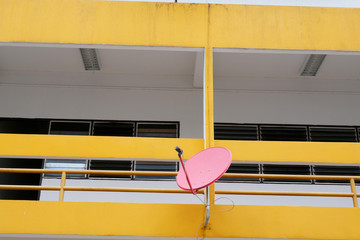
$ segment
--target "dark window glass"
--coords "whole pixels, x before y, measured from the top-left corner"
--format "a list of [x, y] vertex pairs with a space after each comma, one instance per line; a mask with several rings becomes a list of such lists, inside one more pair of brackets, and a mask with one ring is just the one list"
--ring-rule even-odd
[[[343, 176], [360, 176], [360, 167], [358, 166], [336, 166], [320, 165], [316, 165], [318, 166], [314, 166], [314, 174], [317, 175], [324, 175]], [[316, 180], [316, 183], [350, 183], [350, 181], [346, 181], [326, 180]]]
[[[0, 173], [0, 185], [32, 185], [39, 186], [41, 183], [41, 174], [17, 173]], [[43, 164], [43, 159], [14, 159], [0, 158], [0, 168], [20, 168], [41, 169]], [[27, 190], [0, 190], [0, 199], [19, 200], [39, 200], [39, 191]]]
[[[263, 167], [263, 173], [266, 174], [273, 174], [294, 175], [310, 175], [311, 173], [311, 169], [309, 165], [290, 165], [270, 164], [264, 164]], [[311, 183], [311, 180], [291, 179], [263, 179], [264, 182], [300, 182]]]
[[[232, 163], [226, 173], [230, 173], [249, 174], [259, 174], [259, 164], [248, 164], [236, 163]], [[221, 181], [238, 181], [245, 182], [243, 181], [250, 182], [260, 182], [260, 179], [258, 178], [224, 178], [224, 177], [219, 180]]]
[[50, 120], [32, 119], [0, 119], [0, 133], [4, 133], [25, 134], [46, 134], [48, 133], [49, 125]]
[[307, 141], [307, 131], [306, 127], [302, 127], [278, 126], [260, 126], [260, 130], [261, 140], [268, 141]]
[[133, 123], [112, 122], [111, 122], [94, 122], [93, 131], [93, 135], [96, 136], [134, 136], [135, 130], [135, 124]]
[[[162, 172], [166, 171], [171, 172], [176, 172], [177, 168], [177, 167], [176, 163], [172, 162], [150, 162], [140, 161], [136, 161], [135, 170], [138, 171], [153, 171]], [[144, 179], [154, 179], [152, 180], [161, 179], [175, 179], [175, 176], [135, 176], [135, 179], [141, 180]]]
[[90, 122], [51, 122], [50, 131], [49, 133], [52, 135], [89, 135], [90, 129]]
[[310, 140], [312, 141], [321, 142], [355, 142], [357, 141], [356, 136], [356, 128], [354, 127], [350, 128], [336, 127], [309, 127], [310, 136]]
[[[124, 171], [131, 171], [132, 167], [132, 161], [127, 161], [107, 160], [91, 160], [90, 163], [90, 170], [103, 170]], [[92, 178], [126, 178], [130, 179], [132, 177], [129, 175], [110, 175], [94, 174], [90, 174], [89, 177]]]
[[216, 124], [215, 123], [214, 128], [215, 139], [222, 140], [258, 140], [258, 130], [257, 126], [245, 125], [225, 124]]
[[138, 123], [137, 136], [140, 137], [151, 137], [170, 138], [174, 138], [178, 137], [177, 134], [177, 124], [175, 124], [169, 123], [171, 124], [163, 123]]

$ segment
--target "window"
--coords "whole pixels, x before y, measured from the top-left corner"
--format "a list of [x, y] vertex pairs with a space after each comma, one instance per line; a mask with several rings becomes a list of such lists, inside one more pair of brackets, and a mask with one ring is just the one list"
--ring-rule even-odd
[[[98, 136], [145, 137], [175, 138], [179, 136], [179, 124], [172, 122], [141, 122], [129, 121], [125, 122], [115, 121], [61, 121], [55, 120], [50, 122], [49, 134], [66, 135], [87, 135]], [[153, 162], [143, 161], [121, 160], [76, 160], [46, 159], [45, 168], [50, 169], [72, 169], [83, 170], [87, 169], [94, 170], [108, 170], [131, 171], [135, 170], [142, 171], [177, 171], [178, 167], [176, 162]], [[174, 177], [150, 176], [116, 175], [108, 175], [92, 174], [88, 175], [80, 174], [69, 174], [68, 177], [73, 178], [90, 178], [95, 179], [99, 178], [104, 179], [133, 179], [140, 180], [149, 179], [153, 180], [168, 179], [174, 179]], [[55, 177], [59, 178], [61, 174], [46, 174], [45, 177]]]
[[[137, 136], [142, 137], [150, 137], [173, 138], [178, 138], [178, 125], [173, 124], [169, 123], [147, 123], [141, 122], [137, 124]], [[177, 171], [178, 167], [177, 162], [157, 162], [137, 161], [135, 164], [135, 170], [140, 171]], [[134, 179], [138, 180], [149, 179], [155, 180], [164, 179], [175, 179], [175, 177], [155, 176], [134, 176]]]
[[[253, 174], [260, 174], [261, 172], [261, 168], [260, 170], [261, 165], [259, 164], [246, 164], [236, 163], [232, 163], [227, 171], [227, 173], [234, 173]], [[221, 178], [220, 181], [228, 181], [247, 182], [256, 182], [258, 183], [262, 180], [259, 178]]]
[[222, 140], [257, 140], [259, 139], [258, 132], [258, 126], [254, 125], [247, 125], [227, 124], [214, 124], [215, 139]]
[[260, 140], [267, 141], [307, 141], [307, 131], [306, 127], [302, 126], [278, 126], [260, 125]]
[[[271, 141], [303, 141], [326, 142], [359, 142], [359, 127], [345, 126], [315, 126], [293, 125], [247, 124], [214, 123], [214, 129], [215, 139], [222, 140], [248, 140]], [[360, 176], [360, 166], [336, 166], [314, 165], [300, 165], [278, 164], [252, 164], [232, 163], [227, 173], [242, 173], [265, 174], [278, 174], [301, 175], [334, 175], [343, 176], [345, 175]], [[220, 181], [254, 182], [269, 183], [306, 183], [310, 184], [329, 183], [346, 183], [349, 181], [335, 181], [329, 180], [325, 181], [303, 180], [279, 179], [267, 179], [263, 178], [259, 179], [223, 178]]]
[[356, 132], [356, 128], [352, 127], [316, 127], [310, 126], [309, 129], [310, 141], [323, 142], [356, 142], [357, 140]]
[[[50, 121], [45, 119], [32, 119], [10, 118], [0, 118], [0, 133], [19, 134], [47, 134], [49, 129], [49, 125]], [[0, 173], [0, 184], [19, 185], [41, 185], [41, 178], [42, 174], [11, 173]], [[0, 158], [0, 168], [30, 168], [37, 169], [42, 168], [44, 163], [44, 159], [24, 159], [4, 158]], [[33, 200], [39, 200], [39, 191], [33, 190], [0, 190], [0, 199]]]
[[[105, 122], [97, 121], [93, 123], [92, 135], [97, 136], [114, 136], [131, 137], [135, 136], [136, 128], [135, 130], [136, 124], [135, 122]], [[110, 170], [127, 171], [131, 171], [133, 168], [133, 161], [104, 160], [90, 160], [89, 170]], [[98, 175], [92, 174], [88, 176], [91, 178], [115, 178], [130, 179], [133, 177], [129, 175]]]
[[[90, 135], [90, 130], [91, 122], [84, 122], [62, 121], [51, 121], [50, 123], [49, 134], [54, 135]], [[45, 169], [65, 169], [82, 170], [86, 170], [88, 161], [86, 160], [81, 160], [59, 159], [46, 159], [45, 164]], [[68, 174], [67, 178], [68, 177], [73, 178], [82, 178], [86, 176], [83, 174]], [[45, 174], [46, 177], [61, 177], [61, 174]]]
[[[314, 174], [317, 175], [327, 175], [344, 176], [348, 175], [349, 176], [360, 176], [360, 167], [358, 166], [335, 166], [321, 165], [317, 165], [319, 166], [314, 166]], [[316, 183], [349, 183], [349, 181], [345, 181], [327, 180], [316, 180]], [[358, 182], [360, 181], [355, 181]]]

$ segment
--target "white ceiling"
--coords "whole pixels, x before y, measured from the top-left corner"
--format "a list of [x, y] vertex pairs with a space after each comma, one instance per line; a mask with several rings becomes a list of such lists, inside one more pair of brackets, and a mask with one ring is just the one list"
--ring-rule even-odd
[[250, 53], [214, 53], [214, 77], [257, 77], [264, 78], [284, 76], [289, 77], [297, 76], [300, 68], [305, 59], [306, 55], [294, 54], [272, 54]]
[[101, 59], [102, 71], [116, 73], [116, 72], [132, 74], [167, 75], [193, 75], [194, 71], [195, 57], [196, 53], [192, 52], [166, 51], [140, 50], [121, 50], [99, 49], [98, 53]]
[[76, 72], [80, 71], [84, 69], [80, 53], [78, 49], [60, 48], [50, 48], [28, 47], [5, 47], [1, 46], [0, 49], [0, 71], [63, 71]]
[[[159, 50], [149, 49], [110, 49], [102, 48], [97, 50], [101, 71], [85, 71], [79, 49], [62, 47], [0, 46], [0, 83], [23, 84], [50, 84], [73, 85], [116, 86], [190, 88], [201, 86], [202, 78], [201, 73], [203, 65], [203, 60], [196, 51], [183, 51], [168, 49]], [[328, 54], [315, 77], [300, 77], [300, 69], [304, 62], [308, 52], [275, 52], [263, 50], [254, 52], [214, 52], [214, 85], [216, 89], [226, 89], [230, 90], [239, 89], [256, 90], [307, 91], [353, 91], [360, 92], [360, 54], [346, 55], [339, 53]]]
[[[267, 53], [214, 53], [214, 73], [215, 77], [247, 77], [266, 78], [279, 77], [296, 78], [300, 77], [300, 70], [304, 62], [307, 55], [305, 54], [289, 54]], [[320, 68], [316, 76], [309, 78], [316, 79], [347, 79], [360, 80], [360, 54], [358, 55], [327, 55]]]
[[360, 55], [356, 56], [357, 55], [328, 55], [325, 59], [321, 67], [318, 72], [317, 77], [321, 78], [342, 79], [351, 79], [360, 80]]
[[[97, 53], [101, 67], [101, 73], [108, 73], [134, 74], [151, 75], [192, 75], [194, 71], [195, 58], [196, 52], [142, 50], [106, 49], [97, 49]], [[68, 72], [85, 72], [79, 49], [75, 48], [62, 48], [40, 47], [28, 47], [0, 46], [0, 71], [45, 71]]]

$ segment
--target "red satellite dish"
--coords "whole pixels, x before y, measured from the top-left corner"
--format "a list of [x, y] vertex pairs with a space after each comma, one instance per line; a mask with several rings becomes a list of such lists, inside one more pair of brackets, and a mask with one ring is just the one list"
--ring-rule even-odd
[[213, 183], [221, 177], [228, 169], [232, 161], [232, 156], [231, 151], [226, 148], [222, 147], [213, 147], [204, 150], [196, 154], [189, 159], [184, 164], [181, 157], [182, 150], [178, 148], [176, 149], [179, 153], [179, 157], [182, 163], [182, 167], [178, 173], [176, 180], [177, 184], [181, 189], [186, 190], [191, 190], [193, 193], [200, 189], [208, 186]]

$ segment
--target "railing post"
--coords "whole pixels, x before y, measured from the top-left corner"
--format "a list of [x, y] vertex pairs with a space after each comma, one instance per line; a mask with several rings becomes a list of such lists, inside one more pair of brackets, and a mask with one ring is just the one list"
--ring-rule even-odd
[[61, 177], [61, 182], [59, 196], [59, 201], [63, 201], [64, 199], [64, 190], [66, 179], [66, 173], [67, 172], [63, 171]]
[[354, 178], [351, 178], [350, 180], [351, 190], [353, 194], [353, 201], [354, 207], [358, 207], [358, 202], [356, 190], [355, 182]]

